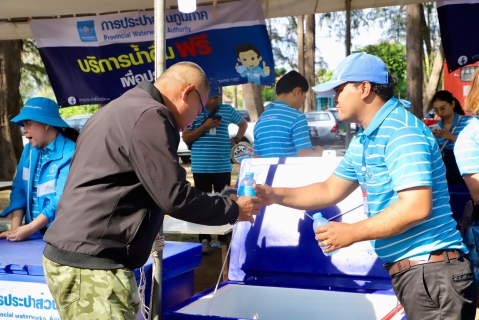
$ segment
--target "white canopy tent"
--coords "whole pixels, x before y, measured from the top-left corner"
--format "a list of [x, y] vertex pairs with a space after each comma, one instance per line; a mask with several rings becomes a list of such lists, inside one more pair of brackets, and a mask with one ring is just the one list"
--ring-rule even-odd
[[[28, 22], [28, 18], [54, 18], [102, 14], [136, 10], [149, 10], [154, 8], [154, 0], [117, 0], [113, 1], [97, 0], [70, 1], [60, 0], [44, 0], [40, 1], [22, 0], [0, 0], [0, 40], [33, 38]], [[330, 12], [346, 10], [348, 1], [330, 0], [260, 0], [266, 18], [272, 18]], [[423, 0], [351, 0], [351, 10], [359, 9], [419, 3], [428, 2]], [[197, 0], [198, 5], [227, 2], [237, 0], [220, 0], [216, 1], [206, 0]], [[166, 0], [166, 8], [177, 8], [177, 0]]]

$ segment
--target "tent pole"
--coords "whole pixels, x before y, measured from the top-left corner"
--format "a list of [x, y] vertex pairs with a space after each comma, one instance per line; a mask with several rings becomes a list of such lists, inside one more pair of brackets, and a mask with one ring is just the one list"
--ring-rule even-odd
[[[162, 226], [155, 242], [152, 253], [153, 257], [153, 265], [150, 301], [150, 313], [149, 320], [162, 320], [162, 279], [163, 245], [164, 241], [163, 234], [163, 228]], [[157, 78], [165, 71], [166, 67], [165, 57], [166, 51], [165, 15], [166, 13], [166, 0], [154, 0], [154, 28], [155, 38], [154, 42], [155, 50], [155, 78]]]
[[[349, 56], [351, 53], [351, 0], [346, 0], [346, 38], [345, 42], [346, 52], [346, 56]], [[346, 128], [345, 146], [346, 150], [348, 148], [352, 139], [351, 130], [349, 123], [348, 122]]]

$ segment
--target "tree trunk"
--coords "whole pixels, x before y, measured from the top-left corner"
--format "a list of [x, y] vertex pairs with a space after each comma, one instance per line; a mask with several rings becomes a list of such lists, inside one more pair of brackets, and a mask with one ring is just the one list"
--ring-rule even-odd
[[249, 113], [251, 122], [256, 122], [264, 110], [261, 92], [262, 86], [253, 84], [251, 83], [242, 85], [244, 100], [245, 108]]
[[0, 181], [4, 181], [13, 180], [18, 162], [23, 149], [22, 144], [21, 131], [19, 127], [9, 121], [20, 112], [22, 102], [19, 89], [20, 81], [20, 68], [21, 64], [22, 40], [6, 40], [0, 42], [0, 138]]
[[407, 16], [406, 23], [406, 43], [407, 65], [407, 98], [412, 104], [411, 112], [419, 118], [423, 118], [423, 107], [422, 103], [423, 97], [423, 53], [421, 27], [421, 5], [407, 5], [406, 12]]
[[426, 87], [424, 94], [423, 103], [423, 114], [428, 113], [426, 112], [430, 109], [430, 105], [432, 98], [437, 90], [438, 86], [442, 73], [443, 69], [444, 59], [443, 49], [441, 44], [436, 54], [435, 58], [428, 81]]
[[[314, 71], [315, 57], [315, 14], [306, 15], [306, 30], [305, 53], [305, 73], [304, 75], [308, 82], [311, 87], [315, 85], [315, 75]], [[305, 112], [313, 110], [316, 110], [316, 95], [312, 90], [308, 90], [304, 104], [304, 110]]]
[[300, 15], [296, 17], [298, 21], [297, 28], [297, 33], [298, 53], [298, 72], [303, 75], [304, 75], [304, 27], [304, 15]]

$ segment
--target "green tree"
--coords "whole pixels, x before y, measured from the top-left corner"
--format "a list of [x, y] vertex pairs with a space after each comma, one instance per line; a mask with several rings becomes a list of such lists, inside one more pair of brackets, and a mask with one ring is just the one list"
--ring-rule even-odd
[[20, 91], [23, 101], [25, 101], [36, 95], [41, 95], [50, 98], [55, 99], [46, 71], [39, 52], [35, 42], [33, 39], [25, 39], [23, 42], [23, 49], [21, 57], [22, 58], [21, 67], [21, 78]]
[[388, 68], [389, 72], [397, 77], [398, 81], [398, 85], [396, 88], [395, 93], [396, 97], [405, 98], [407, 94], [406, 89], [406, 49], [405, 45], [395, 42], [390, 41], [390, 42], [383, 41], [376, 44], [363, 47], [357, 47], [355, 52], [364, 52], [380, 57], [384, 61]]

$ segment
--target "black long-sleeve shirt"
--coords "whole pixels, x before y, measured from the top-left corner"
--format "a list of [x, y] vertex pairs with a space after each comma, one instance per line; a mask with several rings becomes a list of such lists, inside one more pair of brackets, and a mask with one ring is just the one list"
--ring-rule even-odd
[[46, 233], [44, 239], [48, 244], [44, 254], [48, 259], [63, 265], [93, 269], [138, 268], [146, 262], [154, 240], [163, 222], [164, 213], [186, 221], [208, 225], [221, 225], [235, 222], [238, 216], [238, 205], [233, 201], [219, 197], [211, 197], [196, 190], [186, 179], [186, 172], [179, 163], [177, 152], [179, 141], [179, 130], [172, 113], [165, 107], [160, 93], [151, 83], [144, 81], [101, 109], [89, 119], [79, 138], [63, 194], [58, 206], [56, 219]]

